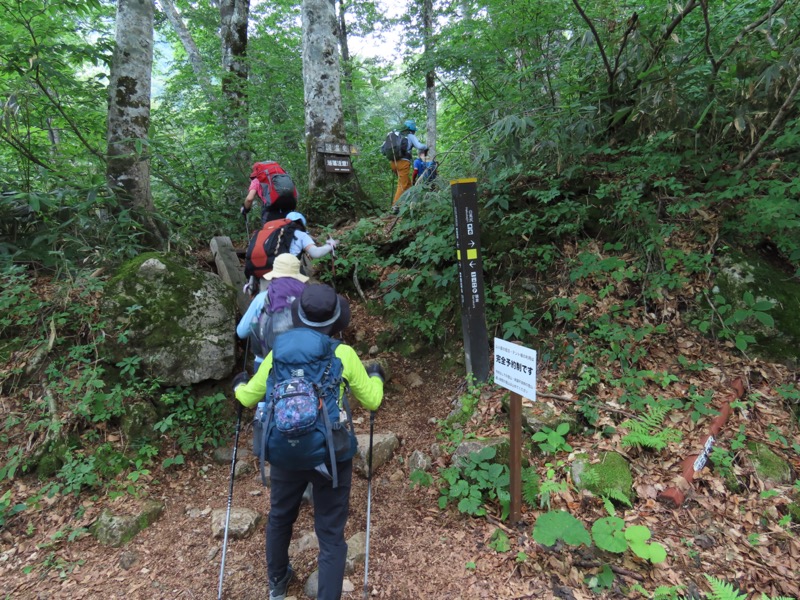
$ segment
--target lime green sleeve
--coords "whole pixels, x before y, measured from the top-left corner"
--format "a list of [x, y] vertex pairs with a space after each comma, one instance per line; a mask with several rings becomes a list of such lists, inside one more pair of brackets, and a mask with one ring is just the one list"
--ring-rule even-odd
[[238, 386], [235, 390], [235, 398], [244, 406], [250, 408], [254, 407], [265, 398], [267, 378], [272, 366], [272, 351], [264, 359], [255, 375], [245, 384]]
[[[361, 361], [353, 348], [341, 343], [336, 349], [335, 354], [343, 362], [343, 378], [346, 379], [355, 398], [368, 410], [377, 410], [381, 404], [383, 396], [383, 381], [378, 377], [369, 377]], [[256, 374], [245, 384], [238, 386], [235, 391], [236, 398], [245, 407], [252, 408], [265, 397], [267, 378], [272, 367], [273, 357], [271, 351], [261, 364]]]
[[341, 343], [336, 349], [335, 354], [343, 362], [343, 377], [349, 384], [352, 393], [362, 406], [368, 410], [373, 411], [378, 409], [382, 402], [384, 385], [380, 377], [372, 377], [368, 375], [361, 361], [353, 348]]

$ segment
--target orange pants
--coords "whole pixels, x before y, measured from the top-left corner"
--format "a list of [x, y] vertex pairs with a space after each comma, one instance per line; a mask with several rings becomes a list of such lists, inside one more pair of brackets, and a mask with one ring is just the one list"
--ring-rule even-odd
[[411, 161], [401, 159], [390, 163], [391, 168], [398, 176], [397, 188], [392, 203], [393, 207], [402, 194], [412, 186], [411, 175]]

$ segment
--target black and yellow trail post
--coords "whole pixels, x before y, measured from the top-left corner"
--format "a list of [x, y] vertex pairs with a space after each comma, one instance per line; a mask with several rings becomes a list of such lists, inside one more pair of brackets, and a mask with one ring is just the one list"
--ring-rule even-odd
[[485, 316], [485, 300], [482, 261], [480, 247], [480, 226], [478, 218], [477, 178], [451, 180], [451, 193], [455, 218], [456, 245], [459, 273], [462, 325], [467, 373], [471, 374], [476, 381], [483, 382], [487, 380], [489, 373], [489, 347]]

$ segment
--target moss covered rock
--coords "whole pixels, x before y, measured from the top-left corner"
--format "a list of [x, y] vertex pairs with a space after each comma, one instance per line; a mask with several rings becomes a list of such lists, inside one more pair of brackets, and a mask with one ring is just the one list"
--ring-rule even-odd
[[792, 470], [790, 464], [785, 460], [779, 456], [763, 443], [755, 442], [747, 443], [748, 457], [759, 479], [768, 484], [779, 485], [785, 485], [792, 482]]
[[158, 434], [152, 427], [159, 419], [155, 408], [150, 404], [146, 402], [136, 402], [125, 407], [125, 412], [121, 419], [121, 429], [127, 441], [135, 445], [139, 442], [152, 440], [156, 438]]
[[79, 436], [75, 435], [70, 435], [67, 437], [62, 437], [52, 440], [36, 458], [30, 468], [35, 468], [37, 476], [40, 480], [44, 480], [49, 479], [56, 475], [66, 462], [66, 457], [69, 450], [80, 448], [82, 444]]
[[479, 452], [486, 447], [492, 447], [496, 449], [496, 454], [492, 462], [508, 465], [510, 454], [510, 444], [508, 436], [501, 436], [501, 437], [467, 440], [460, 443], [451, 456], [451, 465], [460, 467], [468, 463], [468, 459], [470, 454]]
[[132, 515], [116, 515], [106, 509], [92, 526], [91, 531], [101, 544], [115, 547], [119, 547], [131, 540], [141, 531], [156, 521], [164, 511], [164, 504], [158, 501], [148, 501], [142, 507], [138, 514]]
[[572, 463], [572, 479], [578, 489], [585, 489], [598, 496], [608, 496], [616, 500], [618, 494], [627, 499], [630, 505], [633, 500], [633, 480], [630, 467], [626, 459], [620, 454], [613, 452], [599, 454], [598, 461], [591, 461], [589, 455], [585, 454], [578, 455]]
[[[553, 406], [546, 402], [529, 402], [523, 399], [522, 410], [522, 428], [531, 435], [541, 431], [544, 426], [555, 431], [560, 424], [566, 424], [570, 427], [570, 431], [575, 431], [577, 427], [577, 415], [574, 411], [570, 410], [557, 411]], [[509, 395], [505, 394], [501, 401], [503, 410], [507, 413], [509, 412]]]
[[115, 332], [107, 337], [104, 348], [108, 358], [113, 364], [131, 357], [140, 357], [141, 365], [148, 375], [159, 378], [165, 385], [188, 385], [209, 379], [223, 379], [232, 373], [235, 356], [235, 290], [212, 273], [190, 268], [179, 259], [171, 255], [148, 253], [126, 262], [107, 284], [102, 309], [107, 319], [125, 333], [122, 338]]
[[773, 307], [767, 312], [774, 319], [774, 326], [770, 327], [753, 317], [732, 326], [753, 335], [758, 343], [747, 350], [767, 359], [782, 362], [793, 367], [800, 365], [800, 284], [785, 271], [775, 267], [757, 255], [748, 255], [732, 252], [720, 259], [720, 270], [715, 282], [715, 291], [731, 304], [733, 311], [749, 308], [743, 302], [744, 293], [749, 292], [756, 301], [769, 301]]

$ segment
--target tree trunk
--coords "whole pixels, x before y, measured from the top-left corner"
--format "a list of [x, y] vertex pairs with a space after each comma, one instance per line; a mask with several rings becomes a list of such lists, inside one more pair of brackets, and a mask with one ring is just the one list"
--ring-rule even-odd
[[[435, 72], [432, 70], [426, 73], [426, 92], [425, 96], [426, 100], [426, 142], [429, 149], [429, 160], [435, 159], [436, 151], [437, 129], [437, 97], [435, 83]], [[433, 5], [432, 0], [423, 0], [423, 31], [424, 51], [427, 55], [432, 52], [433, 18]]]
[[[248, 37], [247, 30], [249, 15], [249, 0], [220, 0], [222, 59], [222, 91], [225, 102], [225, 138], [228, 143], [229, 155], [233, 172], [247, 172], [250, 156], [247, 146], [249, 126], [247, 93], [248, 67], [246, 58]], [[228, 196], [237, 202], [242, 192], [238, 182], [234, 182], [228, 192]]]
[[209, 76], [207, 67], [193, 38], [176, 8], [173, 0], [159, 0], [165, 14], [179, 39], [186, 53], [195, 75], [197, 77], [209, 103], [214, 104], [214, 98], [213, 87]]
[[150, 116], [151, 74], [153, 59], [153, 37], [154, 9], [153, 0], [118, 0], [116, 18], [116, 43], [111, 66], [109, 88], [109, 105], [107, 123], [107, 178], [109, 186], [119, 199], [121, 208], [130, 210], [134, 219], [143, 225], [143, 242], [148, 246], [157, 248], [162, 246], [166, 236], [164, 226], [153, 218], [154, 207], [150, 187], [150, 171], [148, 143], [148, 132]]
[[303, 70], [305, 105], [306, 142], [309, 172], [309, 200], [324, 202], [328, 205], [352, 206], [354, 201], [364, 201], [364, 194], [353, 173], [335, 173], [326, 171], [324, 155], [316, 151], [319, 142], [347, 142], [346, 136], [340, 87], [339, 58], [336, 33], [336, 18], [334, 0], [304, 0], [302, 10], [303, 52]]
[[358, 112], [355, 103], [355, 98], [353, 90], [352, 75], [352, 65], [349, 50], [347, 36], [345, 0], [339, 0], [338, 26], [337, 30], [341, 54], [345, 88], [347, 92], [348, 100], [347, 116], [351, 125], [353, 126], [355, 135], [358, 135]]

